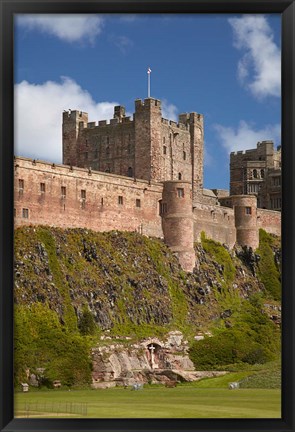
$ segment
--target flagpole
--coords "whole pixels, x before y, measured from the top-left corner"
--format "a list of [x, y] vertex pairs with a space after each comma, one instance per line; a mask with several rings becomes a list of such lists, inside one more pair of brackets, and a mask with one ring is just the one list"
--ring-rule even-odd
[[149, 66], [147, 71], [148, 77], [148, 98], [150, 98], [150, 78], [151, 70]]

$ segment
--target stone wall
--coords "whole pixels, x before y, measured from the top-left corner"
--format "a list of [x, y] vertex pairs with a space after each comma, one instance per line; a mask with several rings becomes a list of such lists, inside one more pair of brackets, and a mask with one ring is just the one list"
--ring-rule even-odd
[[258, 228], [262, 228], [269, 233], [274, 234], [278, 236], [281, 236], [281, 212], [263, 209], [257, 209], [257, 224]]
[[193, 211], [194, 225], [194, 241], [200, 241], [201, 237], [201, 232], [205, 231], [206, 237], [227, 245], [231, 248], [233, 247], [236, 241], [236, 232], [234, 214], [233, 209], [226, 207], [208, 205], [200, 203], [195, 203]]
[[92, 229], [96, 231], [104, 231], [115, 230], [138, 231], [144, 234], [158, 237], [162, 237], [161, 217], [159, 215], [159, 202], [162, 197], [162, 185], [140, 180], [131, 179], [110, 174], [95, 172], [80, 168], [71, 168], [66, 166], [50, 164], [23, 158], [16, 158], [15, 163], [15, 222], [16, 226], [27, 224], [40, 224], [63, 227], [83, 227]]

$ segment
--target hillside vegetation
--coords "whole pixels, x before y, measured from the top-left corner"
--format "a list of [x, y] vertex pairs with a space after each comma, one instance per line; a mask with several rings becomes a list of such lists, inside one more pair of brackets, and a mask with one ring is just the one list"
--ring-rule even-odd
[[[279, 354], [279, 323], [280, 307], [278, 302], [280, 289], [278, 240], [261, 232], [260, 256], [241, 248], [231, 252], [221, 245], [202, 236], [202, 243], [196, 245], [196, 268], [192, 274], [186, 273], [181, 269], [175, 256], [161, 240], [147, 238], [136, 233], [120, 232], [97, 233], [84, 229], [60, 229], [39, 226], [17, 228], [15, 234], [15, 383], [25, 380], [27, 370], [43, 374], [45, 384], [58, 377], [66, 385], [88, 384], [91, 375], [90, 347], [100, 342], [100, 335], [129, 336], [133, 341], [149, 336], [163, 336], [171, 330], [181, 330], [191, 343], [191, 355], [197, 369], [208, 369], [235, 363], [253, 364], [270, 360]], [[202, 341], [194, 342], [194, 336], [198, 333], [205, 334], [209, 332], [212, 337], [207, 337]], [[271, 270], [272, 277], [266, 277]]]

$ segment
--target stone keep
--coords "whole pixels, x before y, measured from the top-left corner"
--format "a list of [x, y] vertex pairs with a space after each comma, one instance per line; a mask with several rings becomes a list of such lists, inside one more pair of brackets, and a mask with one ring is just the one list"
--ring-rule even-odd
[[88, 122], [88, 114], [80, 111], [64, 111], [63, 116], [63, 164], [76, 166], [131, 177], [156, 182], [182, 180], [191, 182], [193, 189], [193, 198], [201, 200], [200, 196], [203, 186], [203, 115], [195, 113], [179, 114], [179, 123], [162, 118], [161, 101], [157, 99], [148, 98], [143, 101], [138, 98], [135, 102], [135, 111], [133, 119], [125, 116], [125, 108], [121, 106], [114, 107], [114, 116], [110, 121]]

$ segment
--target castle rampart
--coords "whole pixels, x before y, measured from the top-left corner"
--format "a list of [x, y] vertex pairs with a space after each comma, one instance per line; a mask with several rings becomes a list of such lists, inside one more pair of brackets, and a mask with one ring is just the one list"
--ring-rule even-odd
[[281, 236], [281, 213], [277, 211], [275, 211], [264, 209], [259, 209], [258, 207], [257, 212], [257, 224], [258, 228], [262, 228], [263, 229], [269, 233], [279, 236]]
[[193, 245], [194, 241], [199, 241], [203, 230], [207, 237], [233, 248], [235, 243], [258, 248], [258, 229], [262, 228], [271, 233], [280, 235], [280, 212], [256, 209], [256, 196], [239, 196], [225, 197], [233, 208], [219, 205], [212, 205], [198, 202], [193, 204], [191, 183], [186, 181], [171, 181], [159, 183], [105, 173], [98, 172], [88, 169], [59, 165], [23, 158], [15, 158], [15, 226], [26, 225], [45, 225], [63, 227], [82, 227], [100, 231], [120, 230], [127, 231], [137, 231], [145, 235], [163, 238], [177, 255], [181, 264], [185, 270], [192, 271], [195, 264]]
[[233, 209], [225, 207], [209, 205], [198, 203], [196, 203], [193, 208], [194, 228], [194, 242], [200, 242], [201, 238], [201, 233], [204, 232], [206, 237], [227, 245], [228, 247], [232, 248], [236, 241], [236, 233], [234, 213]]
[[161, 218], [159, 214], [159, 202], [162, 197], [162, 185], [140, 180], [136, 180], [105, 173], [96, 172], [86, 169], [77, 168], [61, 165], [56, 165], [24, 158], [16, 158], [15, 163], [15, 226], [40, 224], [63, 227], [84, 227], [99, 231], [120, 230], [137, 231], [147, 235], [162, 237]]

